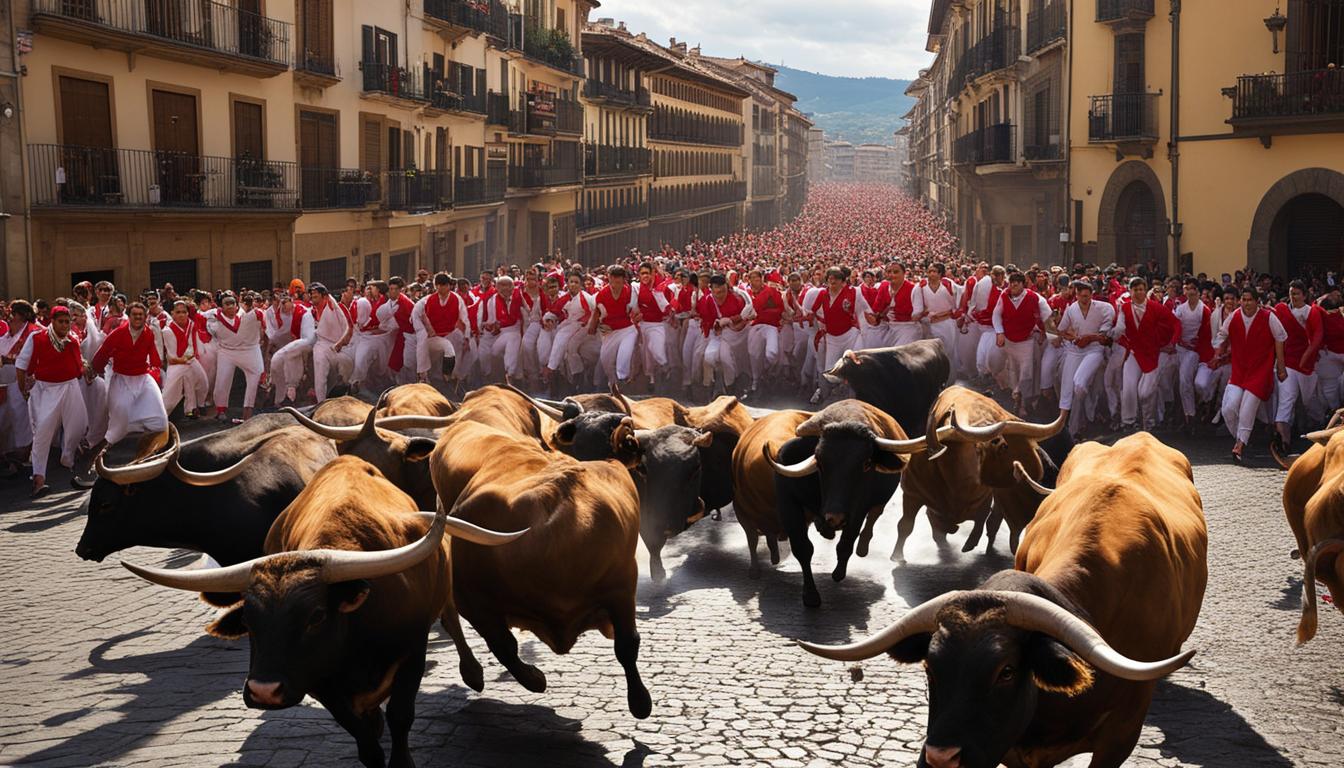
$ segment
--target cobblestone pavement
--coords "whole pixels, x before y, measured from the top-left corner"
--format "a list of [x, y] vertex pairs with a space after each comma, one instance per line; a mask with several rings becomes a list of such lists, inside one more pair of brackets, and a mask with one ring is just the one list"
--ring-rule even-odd
[[[922, 521], [908, 549], [912, 564], [895, 569], [886, 557], [894, 539], [898, 502], [893, 502], [867, 560], [856, 560], [843, 584], [825, 578], [834, 555], [828, 542], [817, 549], [823, 608], [803, 610], [797, 566], [790, 558], [755, 581], [748, 578], [744, 537], [730, 515], [701, 522], [668, 546], [669, 582], [640, 581], [641, 668], [655, 701], [653, 717], [639, 723], [626, 712], [623, 681], [609, 643], [592, 632], [565, 658], [525, 638], [523, 656], [548, 672], [549, 691], [531, 695], [513, 682], [468, 630], [487, 671], [487, 689], [479, 695], [460, 685], [451, 643], [442, 634], [432, 637], [432, 667], [421, 689], [412, 745], [420, 766], [665, 766], [674, 765], [871, 766], [912, 765], [925, 725], [925, 692], [921, 671], [882, 658], [867, 663], [858, 682], [843, 665], [808, 656], [790, 643], [794, 637], [835, 643], [880, 627], [911, 605], [949, 589], [970, 586], [1011, 563], [1002, 533], [994, 555], [937, 552]], [[244, 708], [240, 693], [248, 657], [247, 644], [210, 639], [200, 631], [213, 612], [189, 595], [143, 583], [116, 565], [117, 555], [102, 564], [83, 563], [72, 552], [83, 525], [79, 495], [64, 492], [31, 504], [21, 482], [0, 487], [0, 604], [5, 640], [0, 656], [0, 765], [323, 766], [355, 764], [353, 742], [319, 706], [264, 713]], [[1224, 436], [1187, 445], [1209, 520], [1211, 577], [1199, 626], [1187, 646], [1200, 649], [1192, 665], [1162, 684], [1131, 766], [1338, 766], [1344, 764], [1344, 676], [1338, 664], [1344, 617], [1323, 610], [1320, 637], [1304, 649], [1293, 648], [1301, 565], [1287, 557], [1293, 543], [1278, 502], [1283, 475], [1261, 456], [1251, 469], [1228, 466]], [[122, 555], [137, 562], [185, 564], [190, 555], [135, 549]]]

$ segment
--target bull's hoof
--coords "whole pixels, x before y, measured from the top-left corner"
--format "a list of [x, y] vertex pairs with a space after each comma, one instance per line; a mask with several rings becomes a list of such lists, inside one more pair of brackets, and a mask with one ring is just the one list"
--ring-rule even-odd
[[388, 763], [388, 768], [415, 768], [415, 763], [408, 748], [398, 752], [395, 749]]
[[805, 607], [812, 608], [820, 607], [821, 603], [821, 599], [818, 591], [814, 589], [810, 590], [805, 590], [803, 597], [803, 603]]
[[968, 553], [974, 550], [978, 545], [978, 539], [972, 538], [968, 538], [961, 549], [961, 553]]
[[749, 578], [754, 579], [759, 579], [761, 576], [761, 567], [757, 564], [753, 563], [749, 568], [748, 573]]
[[629, 709], [633, 717], [637, 719], [646, 719], [651, 715], [652, 704], [650, 695], [646, 689], [641, 686], [638, 688], [631, 688], [628, 692], [628, 703]]
[[889, 558], [891, 562], [904, 566], [907, 563], [902, 550], [898, 549], [893, 551]]
[[544, 692], [546, 688], [546, 679], [544, 673], [535, 667], [530, 665], [523, 664], [520, 668], [513, 672], [515, 678], [526, 690], [536, 693]]
[[846, 569], [842, 567], [838, 567], [830, 574], [834, 582], [839, 582], [845, 579], [846, 575]]
[[484, 685], [483, 669], [480, 663], [474, 659], [462, 659], [459, 664], [459, 669], [461, 678], [464, 684], [478, 693], [483, 691]]
[[827, 540], [833, 540], [835, 536], [836, 532], [834, 529], [827, 527], [818, 527], [818, 532]]
[[770, 554], [770, 561], [772, 566], [777, 566], [780, 561], [780, 555], [778, 549], [773, 549]]
[[857, 556], [862, 558], [867, 556], [869, 552], [869, 540], [862, 539], [857, 543], [856, 550]]

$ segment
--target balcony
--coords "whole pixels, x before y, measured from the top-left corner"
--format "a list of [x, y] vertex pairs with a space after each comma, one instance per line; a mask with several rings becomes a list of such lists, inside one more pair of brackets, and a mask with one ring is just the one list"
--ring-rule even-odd
[[573, 101], [556, 100], [554, 101], [537, 101], [524, 104], [523, 109], [510, 111], [508, 124], [510, 133], [516, 135], [529, 135], [552, 136], [559, 134], [583, 135], [583, 106]]
[[504, 200], [506, 195], [507, 180], [500, 174], [490, 174], [483, 177], [460, 177], [455, 180], [455, 205], [459, 208], [468, 206], [496, 204]]
[[608, 106], [618, 107], [652, 109], [650, 93], [645, 89], [628, 90], [620, 88], [614, 85], [593, 80], [585, 80], [583, 96], [592, 102]]
[[1015, 163], [1013, 124], [1009, 123], [1002, 123], [975, 130], [955, 140], [953, 146], [953, 164], [978, 166], [994, 164]]
[[297, 85], [324, 88], [337, 84], [342, 79], [333, 54], [329, 51], [322, 52], [314, 51], [303, 51], [298, 53], [295, 61], [294, 80]]
[[1028, 162], [1038, 162], [1042, 163], [1057, 162], [1063, 160], [1059, 131], [1058, 127], [1051, 127], [1049, 137], [1041, 137], [1024, 139], [1023, 153], [1024, 159]]
[[300, 204], [305, 211], [329, 209], [362, 208], [379, 200], [381, 196], [377, 177], [357, 169], [301, 168], [299, 174], [301, 184]]
[[534, 163], [526, 163], [522, 165], [509, 164], [508, 173], [508, 186], [512, 188], [536, 189], [574, 185], [581, 183], [581, 172], [577, 164], [559, 163], [538, 164]]
[[437, 30], [452, 42], [467, 36], [479, 33], [493, 34], [501, 38], [506, 35], [507, 11], [500, 0], [424, 0], [424, 20], [427, 25]]
[[583, 77], [583, 62], [572, 42], [563, 30], [544, 27], [534, 19], [512, 14], [509, 21], [509, 47], [522, 52], [525, 58], [552, 68], [570, 76]]
[[432, 117], [448, 114], [458, 114], [473, 117], [484, 117], [487, 110], [485, 94], [461, 94], [439, 87], [434, 90], [430, 98], [429, 103], [424, 109], [425, 116]]
[[387, 210], [420, 213], [452, 209], [453, 201], [453, 181], [450, 171], [405, 169], [384, 172], [382, 180], [383, 208]]
[[1089, 143], [1134, 144], [1151, 144], [1157, 142], [1157, 94], [1117, 94], [1091, 97], [1091, 105], [1088, 117]]
[[585, 148], [585, 176], [591, 178], [626, 177], [652, 174], [652, 150], [642, 147], [630, 147], [595, 144], [588, 144]]
[[772, 198], [778, 196], [780, 186], [778, 177], [775, 172], [775, 168], [771, 166], [759, 166], [753, 169], [751, 192], [751, 198]]
[[1233, 106], [1232, 118], [1227, 121], [1239, 134], [1268, 135], [1275, 133], [1306, 133], [1344, 131], [1344, 71], [1334, 69], [1306, 71], [1288, 74], [1247, 75], [1239, 77], [1232, 94]]
[[511, 114], [509, 107], [509, 100], [506, 94], [491, 91], [486, 94], [486, 121], [487, 125], [509, 126]]
[[1114, 23], [1130, 21], [1143, 22], [1154, 17], [1154, 0], [1097, 0], [1097, 10], [1096, 21], [1100, 23]]
[[170, 0], [31, 0], [32, 20], [36, 31], [72, 41], [263, 78], [281, 74], [289, 68], [291, 24], [209, 0], [197, 0], [189, 3]]
[[65, 145], [29, 145], [29, 158], [32, 175], [31, 204], [39, 208], [204, 209], [296, 210], [299, 206], [298, 173], [296, 163], [194, 155], [159, 151], [80, 147]]
[[649, 206], [651, 218], [669, 216], [742, 202], [746, 197], [746, 181], [720, 181], [651, 189]]
[[726, 118], [710, 118], [678, 108], [657, 105], [648, 123], [648, 135], [651, 140], [718, 146], [737, 147], [743, 144], [744, 127], [742, 123]]
[[393, 64], [366, 61], [360, 63], [363, 76], [363, 97], [402, 105], [407, 102], [423, 103], [431, 100], [426, 87], [426, 79], [424, 70], [406, 69]]
[[581, 231], [589, 230], [647, 220], [649, 213], [649, 203], [645, 200], [629, 204], [604, 208], [579, 210], [576, 215], [576, 228]]
[[[1020, 38], [1018, 27], [998, 26], [964, 54], [964, 78], [973, 80], [1013, 66], [1018, 61]], [[959, 84], [964, 81], [954, 81]]]
[[1027, 31], [1027, 53], [1032, 54], [1045, 48], [1051, 44], [1065, 39], [1067, 19], [1065, 6], [1062, 0], [1054, 0], [1038, 11], [1028, 12]]

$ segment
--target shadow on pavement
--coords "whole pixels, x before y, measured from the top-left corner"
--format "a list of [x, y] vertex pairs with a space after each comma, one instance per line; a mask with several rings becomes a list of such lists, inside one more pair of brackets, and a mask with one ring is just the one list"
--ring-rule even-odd
[[1147, 723], [1162, 732], [1163, 740], [1155, 745], [1164, 758], [1173, 758], [1183, 765], [1208, 766], [1236, 766], [1240, 768], [1291, 768], [1293, 763], [1259, 734], [1232, 706], [1215, 698], [1207, 692], [1164, 681], [1159, 684], [1147, 718]]
[[[135, 681], [107, 690], [104, 694], [108, 700], [125, 700], [109, 709], [122, 715], [115, 720], [73, 735], [65, 740], [17, 760], [17, 765], [52, 761], [72, 765], [114, 763], [157, 734], [158, 727], [178, 716], [213, 704], [238, 692], [246, 673], [246, 648], [235, 648], [224, 641], [201, 635], [185, 646], [141, 655], [107, 658], [117, 646], [153, 634], [148, 630], [138, 630], [111, 638], [90, 650], [87, 667], [64, 676], [64, 681], [104, 675], [128, 677]], [[47, 727], [56, 727], [73, 721], [87, 713], [79, 709], [51, 716], [43, 724]], [[109, 707], [98, 707], [99, 712], [108, 711]]]
[[1270, 604], [1271, 607], [1280, 610], [1295, 612], [1299, 612], [1302, 606], [1301, 599], [1301, 594], [1303, 583], [1301, 578], [1295, 577], [1287, 577], [1279, 598]]
[[952, 557], [937, 564], [915, 564], [897, 565], [891, 571], [893, 586], [897, 593], [912, 607], [950, 591], [975, 588], [995, 573], [1013, 568], [1014, 562], [1012, 556], [996, 551], [987, 555], [978, 550]]

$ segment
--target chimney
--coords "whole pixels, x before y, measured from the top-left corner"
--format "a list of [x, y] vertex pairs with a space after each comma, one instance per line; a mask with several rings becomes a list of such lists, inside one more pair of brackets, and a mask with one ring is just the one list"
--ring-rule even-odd
[[628, 29], [625, 21], [620, 21], [617, 28], [619, 32], [628, 34]]
[[603, 27], [611, 28], [614, 27], [615, 21], [612, 17], [603, 17], [596, 20], [596, 25]]
[[690, 56], [695, 57], [699, 57], [701, 54], [701, 47], [699, 44], [695, 47], [689, 50]]
[[687, 53], [687, 42], [678, 42], [674, 37], [670, 39], [669, 49], [674, 53], [684, 57]]

